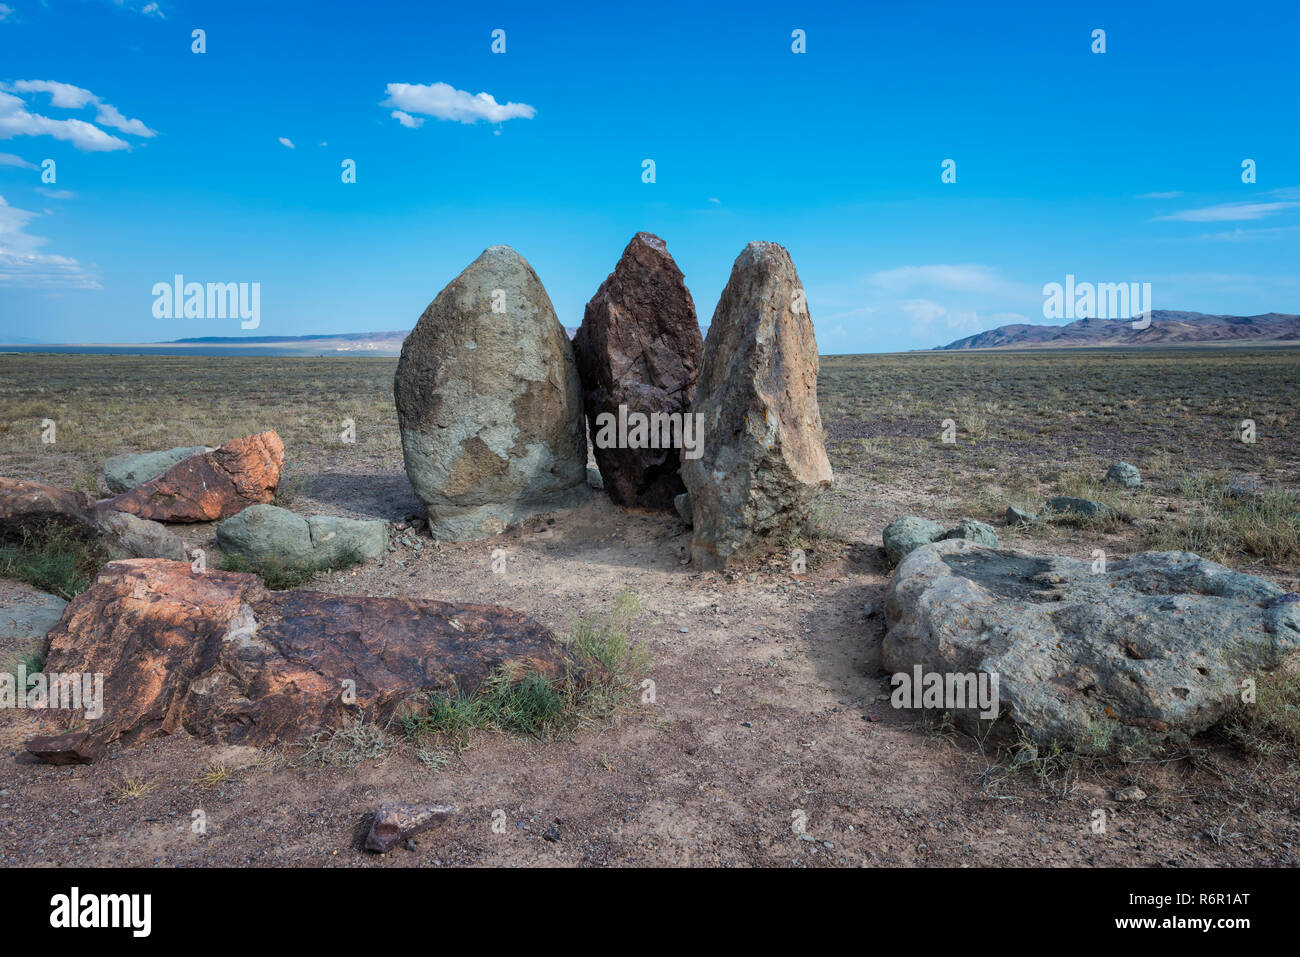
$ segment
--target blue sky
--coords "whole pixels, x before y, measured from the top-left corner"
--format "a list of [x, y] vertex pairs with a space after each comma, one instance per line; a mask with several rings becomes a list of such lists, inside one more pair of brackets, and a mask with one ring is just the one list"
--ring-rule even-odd
[[[261, 283], [261, 336], [408, 329], [440, 289], [489, 244], [512, 244], [538, 271], [565, 325], [578, 325], [584, 305], [638, 229], [664, 236], [707, 324], [735, 257], [750, 239], [784, 243], [800, 271], [823, 353], [921, 349], [1012, 321], [1043, 322], [1043, 284], [1055, 281], [1151, 282], [1154, 308], [1240, 314], [1300, 311], [1300, 89], [1295, 72], [1300, 5], [1180, 3], [592, 4], [588, 13], [553, 4], [197, 3], [184, 0], [2, 0], [0, 13], [0, 340], [132, 342], [242, 333], [237, 319], [155, 319], [151, 287], [182, 273], [188, 281]], [[807, 53], [792, 53], [792, 30], [805, 30]], [[941, 183], [943, 160], [956, 160], [956, 183]], [[492, 30], [505, 29], [506, 53], [492, 53]], [[205, 30], [207, 52], [192, 53], [192, 30]], [[1242, 160], [1256, 161], [1256, 183], [1242, 183]], [[43, 160], [55, 160], [56, 183], [41, 183]], [[1092, 53], [1094, 29], [1106, 30], [1106, 53]], [[355, 160], [357, 182], [342, 183], [343, 160]], [[656, 182], [642, 182], [643, 159], [654, 159]]]

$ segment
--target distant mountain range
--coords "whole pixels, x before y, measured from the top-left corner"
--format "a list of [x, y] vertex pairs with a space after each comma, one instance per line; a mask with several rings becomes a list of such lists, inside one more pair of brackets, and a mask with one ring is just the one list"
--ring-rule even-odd
[[936, 350], [1064, 348], [1254, 342], [1300, 342], [1300, 315], [1272, 313], [1247, 317], [1216, 315], [1177, 311], [1152, 310], [1150, 327], [1135, 330], [1132, 320], [1081, 319], [1064, 325], [1011, 324], [1003, 326], [936, 347]]

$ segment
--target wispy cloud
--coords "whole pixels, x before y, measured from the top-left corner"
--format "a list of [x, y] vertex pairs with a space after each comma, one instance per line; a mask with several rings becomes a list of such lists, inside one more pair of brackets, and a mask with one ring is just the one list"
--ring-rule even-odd
[[36, 165], [14, 154], [6, 153], [0, 153], [0, 166], [8, 166], [29, 169], [37, 169]]
[[483, 121], [498, 123], [517, 118], [530, 119], [536, 115], [536, 109], [528, 104], [511, 102], [500, 104], [492, 95], [485, 92], [474, 94], [459, 90], [444, 82], [438, 82], [431, 85], [392, 83], [386, 85], [387, 98], [380, 105], [393, 108], [392, 116], [405, 126], [412, 127], [420, 125], [413, 115], [429, 116], [442, 120], [471, 124]]
[[1199, 208], [1184, 210], [1167, 215], [1155, 217], [1155, 221], [1211, 222], [1255, 220], [1267, 217], [1286, 210], [1300, 207], [1300, 202], [1288, 201], [1276, 202], [1243, 202], [1225, 203]]
[[1300, 225], [1290, 225], [1292, 226], [1271, 227], [1247, 229], [1238, 228], [1226, 231], [1214, 233], [1204, 233], [1196, 238], [1203, 239], [1236, 242], [1250, 241], [1283, 234], [1289, 234], [1300, 230]]
[[4, 3], [0, 3], [0, 23], [12, 19], [15, 12], [11, 7]]
[[87, 89], [56, 81], [32, 80], [19, 80], [4, 87], [12, 92], [23, 93], [46, 93], [50, 95], [52, 106], [63, 109], [80, 109], [93, 104], [97, 109], [96, 122], [130, 135], [148, 138], [156, 137], [156, 132], [137, 119], [128, 119], [116, 107], [107, 103]]
[[56, 119], [32, 111], [18, 94], [49, 94], [52, 108], [78, 110], [92, 105], [96, 107], [95, 122], [129, 135], [147, 138], [155, 136], [156, 132], [137, 119], [126, 118], [117, 108], [85, 89], [56, 81], [21, 80], [0, 86], [0, 127], [0, 140], [21, 136], [47, 136], [64, 141], [85, 152], [98, 152], [130, 149], [130, 143], [90, 122], [78, 118]]
[[1141, 199], [1171, 199], [1178, 198], [1184, 195], [1184, 191], [1179, 190], [1174, 191], [1158, 192], [1152, 192], [1143, 194], [1139, 194], [1136, 198]]
[[1035, 292], [1032, 288], [1002, 277], [994, 267], [976, 264], [934, 264], [904, 266], [873, 273], [869, 278], [873, 284], [886, 291], [899, 292], [920, 289], [940, 289], [953, 292], [990, 296], [1020, 297]]
[[72, 258], [45, 253], [39, 250], [47, 243], [47, 239], [26, 233], [27, 224], [40, 214], [10, 206], [0, 195], [0, 286], [95, 289], [102, 288], [94, 271]]
[[286, 137], [281, 137], [277, 140], [280, 144], [292, 150], [296, 148], [292, 141]]

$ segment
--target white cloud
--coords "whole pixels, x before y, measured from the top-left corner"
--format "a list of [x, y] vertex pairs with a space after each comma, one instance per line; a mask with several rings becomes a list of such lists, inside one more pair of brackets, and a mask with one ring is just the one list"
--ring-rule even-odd
[[11, 7], [4, 3], [0, 3], [0, 22], [7, 20], [13, 15], [14, 11]]
[[939, 289], [970, 294], [1017, 297], [1027, 295], [1031, 288], [1001, 277], [993, 267], [975, 264], [936, 264], [907, 266], [876, 272], [870, 276], [870, 282], [887, 291], [902, 292], [914, 289]]
[[8, 85], [7, 89], [20, 93], [50, 93], [52, 106], [64, 109], [80, 109], [93, 104], [97, 107], [96, 122], [128, 134], [148, 138], [155, 136], [156, 132], [145, 125], [142, 121], [125, 117], [116, 107], [103, 101], [89, 90], [68, 84], [55, 81], [21, 80]]
[[50, 198], [54, 199], [63, 200], [75, 198], [76, 193], [70, 190], [62, 189], [52, 189], [44, 186], [36, 187], [38, 192]]
[[290, 149], [295, 149], [293, 142], [289, 139], [285, 137], [280, 137], [278, 142], [284, 146]]
[[1144, 199], [1171, 199], [1181, 197], [1185, 193], [1179, 189], [1175, 191], [1157, 192], [1146, 193], [1140, 194], [1135, 198]]
[[1224, 221], [1251, 220], [1260, 219], [1293, 208], [1300, 207], [1300, 202], [1283, 202], [1254, 203], [1246, 202], [1227, 203], [1194, 209], [1180, 211], [1169, 215], [1156, 217], [1156, 221], [1215, 222]]
[[78, 110], [92, 105], [96, 107], [95, 122], [133, 136], [151, 138], [157, 134], [140, 120], [127, 118], [116, 107], [103, 101], [89, 90], [57, 81], [21, 80], [0, 86], [0, 117], [0, 139], [24, 135], [39, 136], [46, 135], [69, 142], [82, 151], [110, 151], [131, 148], [128, 142], [101, 129], [92, 123], [79, 119], [55, 119], [30, 111], [24, 101], [13, 93], [49, 94], [52, 107], [59, 109]]
[[28, 169], [37, 169], [36, 165], [16, 155], [8, 153], [0, 153], [0, 166], [10, 166]]
[[418, 128], [425, 122], [423, 118], [416, 118], [401, 110], [395, 110], [391, 112], [391, 117], [398, 120], [400, 124], [408, 128]]
[[141, 13], [148, 16], [155, 16], [161, 19], [166, 19], [165, 15], [160, 8], [158, 3], [154, 2], [149, 2], [141, 9]]
[[[517, 118], [532, 119], [536, 114], [535, 108], [527, 104], [510, 102], [500, 105], [493, 96], [485, 92], [474, 94], [459, 90], [442, 81], [431, 85], [396, 83], [386, 84], [387, 97], [380, 105], [394, 108], [393, 117], [406, 126], [412, 126], [407, 121], [412, 113], [471, 125], [481, 120], [498, 123]], [[398, 113], [405, 114], [407, 119], [403, 119]]]
[[0, 92], [0, 140], [20, 136], [47, 136], [70, 142], [78, 149], [89, 152], [129, 149], [130, 145], [125, 141], [102, 130], [90, 123], [77, 119], [57, 120], [29, 112], [22, 100], [11, 94]]
[[10, 206], [0, 195], [0, 286], [97, 289], [101, 286], [94, 272], [72, 258], [44, 253], [38, 250], [48, 242], [45, 238], [28, 234], [25, 229], [29, 222], [40, 214]]

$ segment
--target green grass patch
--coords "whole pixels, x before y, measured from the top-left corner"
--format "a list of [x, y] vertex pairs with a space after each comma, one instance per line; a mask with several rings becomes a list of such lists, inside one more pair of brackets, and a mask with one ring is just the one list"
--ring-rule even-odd
[[635, 701], [650, 656], [632, 636], [633, 624], [644, 609], [639, 599], [626, 589], [615, 596], [608, 611], [575, 617], [568, 635], [560, 639], [565, 661], [564, 674], [557, 678], [526, 671], [515, 662], [503, 666], [473, 694], [457, 690], [429, 695], [420, 711], [404, 715], [400, 722], [402, 732], [427, 751], [430, 736], [459, 751], [468, 747], [475, 731], [548, 737], [569, 734], [588, 723], [610, 717]]
[[106, 558], [95, 545], [64, 525], [53, 522], [36, 531], [24, 529], [21, 535], [0, 546], [0, 576], [20, 581], [69, 601], [88, 589]]

